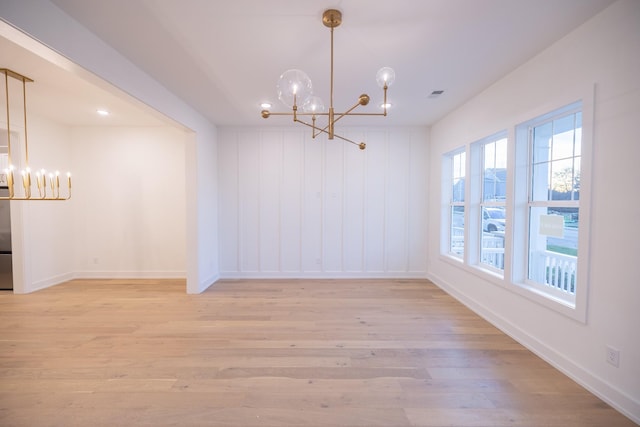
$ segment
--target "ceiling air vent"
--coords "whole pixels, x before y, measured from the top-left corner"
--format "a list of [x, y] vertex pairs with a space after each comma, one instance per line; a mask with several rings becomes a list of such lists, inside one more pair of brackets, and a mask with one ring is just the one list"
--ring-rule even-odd
[[429, 94], [428, 98], [436, 98], [443, 94], [444, 90], [434, 90]]

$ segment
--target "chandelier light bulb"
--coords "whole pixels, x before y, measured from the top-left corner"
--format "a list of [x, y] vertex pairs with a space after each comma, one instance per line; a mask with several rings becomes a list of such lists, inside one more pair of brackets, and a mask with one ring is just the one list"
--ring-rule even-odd
[[325, 111], [325, 107], [321, 98], [317, 96], [309, 96], [303, 105], [303, 111], [306, 113], [320, 113]]
[[277, 84], [277, 94], [281, 102], [289, 108], [291, 108], [295, 105], [303, 105], [306, 100], [312, 93], [312, 83], [307, 74], [300, 70], [292, 69], [284, 72], [280, 77]]
[[395, 80], [395, 73], [393, 69], [389, 67], [383, 67], [377, 72], [376, 76], [376, 80], [379, 86], [383, 88], [391, 86]]

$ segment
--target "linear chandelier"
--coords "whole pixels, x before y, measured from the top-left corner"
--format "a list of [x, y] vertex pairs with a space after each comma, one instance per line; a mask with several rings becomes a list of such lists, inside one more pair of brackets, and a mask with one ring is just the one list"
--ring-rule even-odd
[[[324, 133], [328, 135], [329, 140], [337, 138], [356, 145], [363, 151], [367, 145], [363, 142], [358, 143], [335, 133], [335, 123], [346, 116], [352, 115], [365, 116], [386, 116], [388, 107], [387, 98], [387, 91], [395, 79], [395, 71], [388, 67], [383, 67], [377, 72], [376, 79], [378, 84], [383, 90], [384, 100], [382, 105], [383, 113], [356, 113], [352, 112], [359, 106], [366, 106], [371, 98], [366, 94], [360, 95], [356, 104], [343, 113], [335, 112], [333, 104], [334, 80], [334, 29], [342, 23], [342, 15], [340, 11], [333, 9], [328, 9], [323, 14], [322, 23], [331, 30], [330, 92], [330, 100], [328, 112], [325, 112], [323, 101], [317, 96], [313, 95], [312, 82], [305, 72], [297, 69], [291, 69], [284, 72], [280, 77], [277, 84], [278, 97], [287, 107], [291, 108], [292, 112], [275, 113], [266, 109], [261, 111], [262, 117], [266, 119], [273, 115], [293, 116], [293, 121], [312, 128], [312, 138]], [[326, 125], [317, 125], [317, 119], [320, 115], [327, 118]], [[311, 123], [301, 120], [300, 116], [311, 116]], [[300, 105], [303, 112], [297, 111]]]
[[[5, 166], [4, 172], [0, 177], [0, 186], [8, 188], [9, 195], [0, 197], [0, 200], [67, 200], [71, 198], [71, 174], [67, 172], [67, 185], [66, 196], [60, 191], [60, 179], [59, 172], [48, 173], [43, 169], [36, 172], [35, 177], [37, 192], [33, 190], [32, 174], [29, 164], [27, 129], [27, 116], [26, 83], [34, 80], [6, 68], [0, 68], [0, 73], [5, 74], [6, 114], [7, 142], [7, 149], [6, 158], [3, 154], [2, 162]], [[18, 179], [21, 179], [22, 190], [19, 195], [15, 190], [15, 167], [12, 161], [10, 106], [10, 99], [9, 76], [22, 82], [23, 113], [24, 119], [24, 143], [21, 149], [24, 159], [24, 167], [20, 172]]]

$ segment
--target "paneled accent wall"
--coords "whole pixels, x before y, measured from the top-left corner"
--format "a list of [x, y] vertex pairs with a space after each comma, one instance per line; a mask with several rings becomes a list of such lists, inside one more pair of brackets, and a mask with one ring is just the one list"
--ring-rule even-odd
[[329, 142], [324, 136], [313, 139], [307, 129], [281, 129], [219, 128], [219, 173], [220, 269], [221, 277], [426, 277], [427, 251], [428, 132], [426, 128], [341, 129], [347, 138], [368, 143], [364, 152], [356, 146], [337, 139]]

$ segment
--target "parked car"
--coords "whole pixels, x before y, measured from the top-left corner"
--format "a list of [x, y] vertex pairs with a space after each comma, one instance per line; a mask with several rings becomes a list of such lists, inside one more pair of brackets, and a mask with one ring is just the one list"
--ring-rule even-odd
[[483, 208], [483, 230], [488, 232], [505, 231], [505, 212], [504, 208]]

